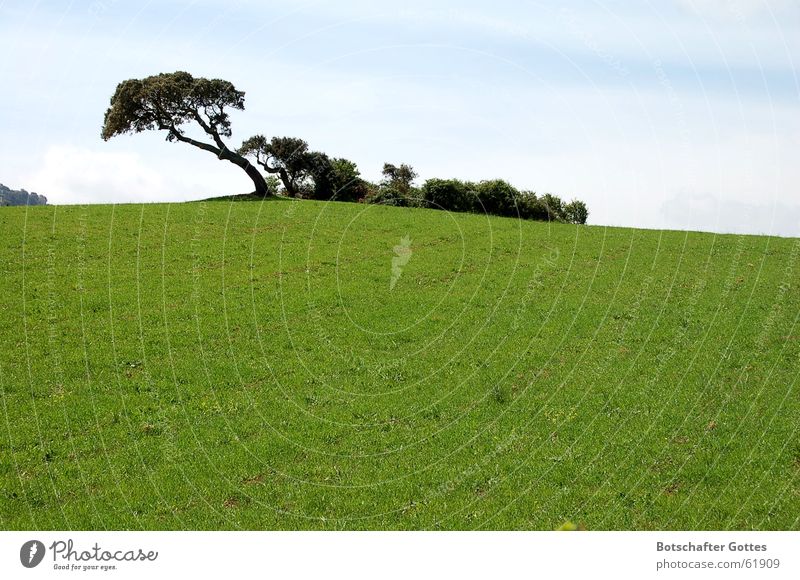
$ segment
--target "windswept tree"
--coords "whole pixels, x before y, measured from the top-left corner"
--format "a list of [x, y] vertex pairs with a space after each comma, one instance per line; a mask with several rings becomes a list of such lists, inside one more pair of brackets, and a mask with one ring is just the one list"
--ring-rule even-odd
[[241, 156], [250, 156], [269, 173], [279, 175], [287, 196], [294, 197], [300, 196], [306, 184], [307, 179], [311, 177], [319, 160], [319, 154], [309, 151], [307, 142], [300, 138], [288, 137], [274, 137], [269, 141], [262, 135], [256, 135], [244, 141], [238, 151]]
[[[101, 137], [106, 141], [114, 136], [127, 133], [137, 133], [147, 130], [162, 130], [167, 132], [166, 140], [183, 142], [214, 154], [218, 159], [230, 162], [244, 170], [253, 182], [257, 194], [267, 196], [270, 192], [262, 174], [246, 157], [229, 148], [223, 139], [231, 136], [231, 124], [227, 109], [244, 110], [244, 92], [236, 90], [232, 83], [219, 79], [194, 78], [190, 73], [180, 72], [165, 73], [140, 79], [128, 79], [118, 85], [105, 116]], [[201, 141], [188, 136], [185, 129], [186, 124], [197, 125], [210, 141]]]

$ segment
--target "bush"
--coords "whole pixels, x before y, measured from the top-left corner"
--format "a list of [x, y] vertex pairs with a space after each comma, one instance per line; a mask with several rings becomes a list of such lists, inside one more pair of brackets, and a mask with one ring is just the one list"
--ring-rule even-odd
[[360, 177], [360, 173], [355, 163], [343, 158], [328, 159], [327, 156], [320, 156], [319, 161], [311, 173], [314, 183], [314, 187], [310, 197], [319, 200], [356, 201], [363, 200], [369, 193], [368, 184]]
[[562, 200], [557, 196], [547, 193], [540, 198], [540, 201], [543, 205], [546, 215], [545, 219], [549, 221], [565, 221], [564, 206]]
[[523, 191], [518, 202], [519, 217], [528, 220], [533, 220], [548, 221], [549, 215], [545, 203], [537, 197], [536, 193], [531, 191]]
[[393, 206], [402, 207], [418, 207], [422, 205], [419, 191], [415, 188], [399, 188], [393, 185], [382, 184], [376, 188], [372, 188], [365, 201], [369, 203]]
[[334, 158], [331, 162], [332, 175], [331, 177], [332, 187], [334, 191], [334, 198], [341, 201], [356, 201], [366, 196], [367, 190], [356, 164], [353, 162], [343, 158]]
[[506, 181], [499, 179], [495, 180], [483, 181], [478, 184], [476, 189], [477, 199], [475, 206], [475, 211], [482, 211], [489, 214], [512, 217], [519, 216], [517, 202], [521, 197], [520, 192]]
[[411, 166], [402, 163], [399, 167], [385, 162], [382, 172], [383, 179], [379, 186], [377, 191], [373, 191], [367, 198], [366, 202], [387, 205], [409, 207], [416, 207], [422, 205], [420, 191], [412, 185], [417, 174]]
[[586, 204], [579, 200], [573, 200], [564, 206], [564, 210], [565, 220], [570, 223], [577, 224], [586, 224], [589, 213]]
[[434, 178], [426, 181], [421, 189], [421, 195], [426, 207], [457, 212], [467, 212], [473, 210], [476, 200], [476, 193], [474, 184], [454, 179], [438, 179]]
[[285, 195], [285, 191], [283, 193], [281, 180], [277, 176], [271, 175], [265, 176], [265, 182], [267, 186], [267, 191], [269, 195]]

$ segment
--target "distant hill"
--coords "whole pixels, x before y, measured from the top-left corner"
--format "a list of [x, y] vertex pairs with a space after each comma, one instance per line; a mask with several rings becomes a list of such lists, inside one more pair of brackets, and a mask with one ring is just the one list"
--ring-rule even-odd
[[47, 205], [47, 198], [34, 192], [29, 192], [24, 189], [18, 190], [13, 190], [0, 183], [0, 206], [40, 205]]

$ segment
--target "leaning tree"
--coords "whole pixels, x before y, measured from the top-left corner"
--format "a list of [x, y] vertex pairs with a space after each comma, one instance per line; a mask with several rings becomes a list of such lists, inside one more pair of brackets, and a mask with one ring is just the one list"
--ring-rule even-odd
[[[106, 140], [117, 135], [155, 129], [167, 132], [167, 140], [183, 142], [214, 154], [218, 159], [228, 161], [242, 168], [252, 180], [257, 194], [267, 196], [270, 192], [266, 182], [259, 170], [245, 157], [227, 146], [223, 139], [231, 137], [231, 124], [226, 108], [244, 110], [244, 92], [236, 90], [232, 83], [219, 79], [195, 78], [188, 73], [180, 71], [173, 73], [164, 73], [140, 79], [129, 79], [118, 85], [105, 116], [101, 137]], [[200, 127], [212, 142], [197, 140], [186, 135], [184, 125], [193, 123]]]

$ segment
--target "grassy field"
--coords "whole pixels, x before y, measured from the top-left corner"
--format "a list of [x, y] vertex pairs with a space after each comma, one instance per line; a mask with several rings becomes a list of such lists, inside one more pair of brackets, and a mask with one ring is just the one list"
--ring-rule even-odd
[[211, 201], [179, 204], [0, 209], [0, 394], [0, 524], [1, 528], [92, 529], [555, 529], [567, 520], [591, 529], [800, 529], [800, 325], [800, 240], [546, 224], [435, 211], [337, 203]]

